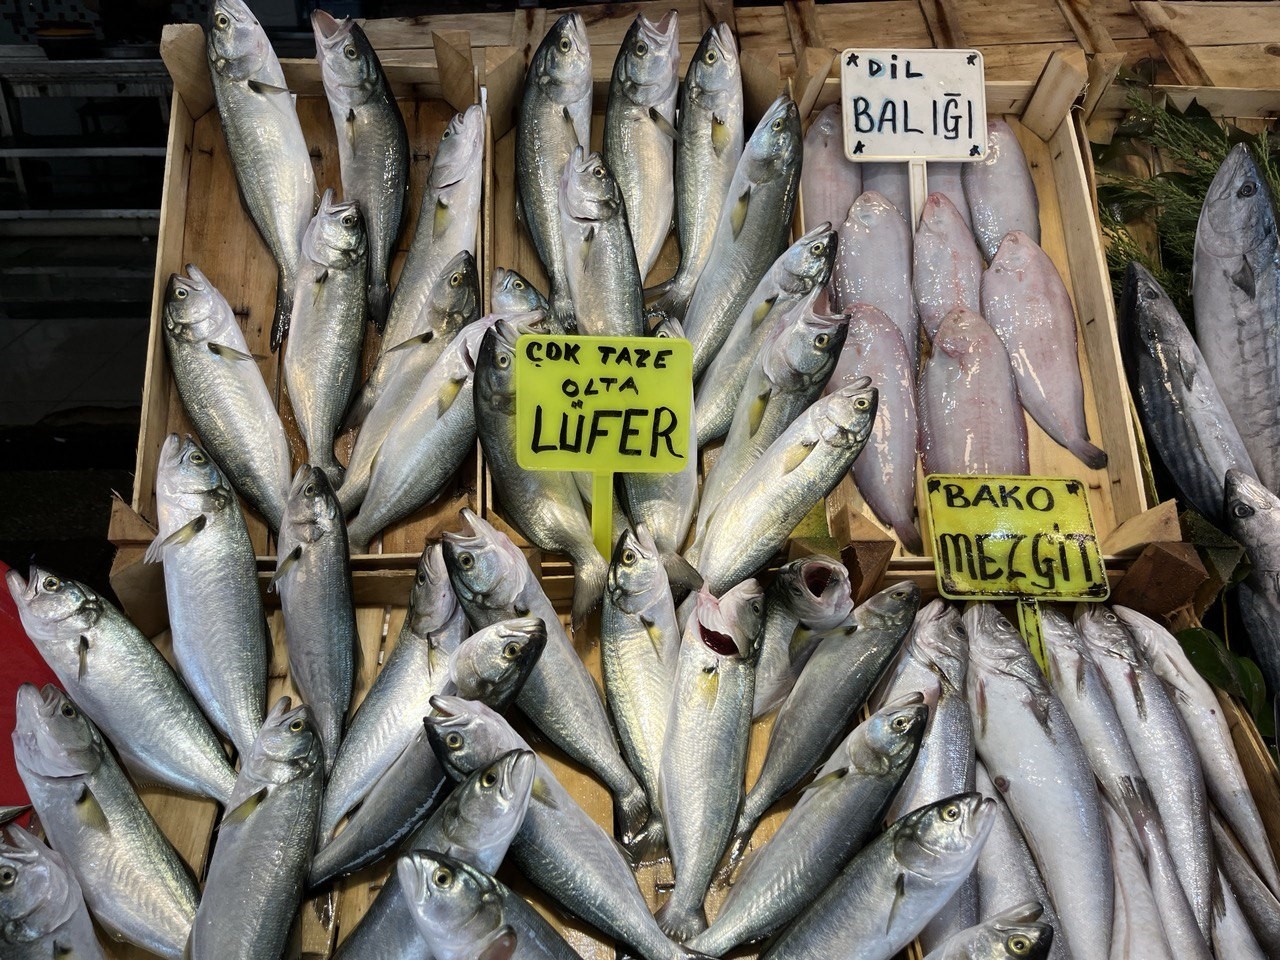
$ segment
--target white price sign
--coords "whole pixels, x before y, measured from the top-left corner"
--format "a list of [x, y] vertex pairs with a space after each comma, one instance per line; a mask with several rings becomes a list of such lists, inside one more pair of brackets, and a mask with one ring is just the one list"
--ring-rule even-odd
[[846, 155], [852, 160], [899, 161], [924, 160], [968, 161], [986, 156], [986, 110], [983, 55], [977, 50], [923, 49], [850, 49], [841, 53], [841, 93]]

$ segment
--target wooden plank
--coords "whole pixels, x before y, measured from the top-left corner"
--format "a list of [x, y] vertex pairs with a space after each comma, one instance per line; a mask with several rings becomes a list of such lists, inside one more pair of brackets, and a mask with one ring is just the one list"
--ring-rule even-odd
[[168, 24], [163, 28], [160, 47], [160, 54], [173, 80], [175, 95], [180, 96], [192, 116], [198, 118], [214, 106], [214, 97], [209, 72], [203, 29], [198, 24]]
[[969, 44], [984, 50], [988, 47], [1010, 44], [1058, 41], [1075, 41], [1076, 37], [1055, 0], [967, 0], [952, 5], [958, 25]]
[[1171, 14], [1161, 2], [1135, 2], [1133, 5], [1180, 82], [1189, 84], [1205, 86], [1212, 84], [1212, 80], [1200, 64], [1195, 53], [1182, 36]]
[[1085, 86], [1088, 78], [1084, 54], [1078, 49], [1056, 50], [1048, 61], [1031, 101], [1024, 111], [1021, 119], [1023, 124], [1043, 140], [1047, 140], [1059, 127]]
[[946, 0], [920, 0], [921, 11], [928, 25], [932, 41], [932, 46], [940, 48], [957, 49], [971, 48], [971, 44], [958, 16], [957, 6]]
[[1274, 759], [1246, 710], [1222, 691], [1216, 691], [1231, 732], [1234, 745], [1251, 792], [1255, 800], [1274, 854], [1280, 859], [1280, 776]]
[[1117, 52], [1116, 44], [1097, 13], [1093, 0], [1058, 0], [1058, 5], [1072, 32], [1080, 42], [1086, 52], [1092, 54]]
[[437, 31], [432, 34], [433, 47], [439, 66], [443, 97], [455, 110], [461, 112], [476, 101], [476, 78], [469, 33], [465, 31]]

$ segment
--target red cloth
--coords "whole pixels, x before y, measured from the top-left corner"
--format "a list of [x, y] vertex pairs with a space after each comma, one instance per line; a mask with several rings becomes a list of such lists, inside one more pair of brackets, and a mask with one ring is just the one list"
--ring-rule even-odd
[[[16, 691], [23, 682], [30, 682], [42, 686], [47, 683], [56, 683], [56, 679], [24, 631], [15, 604], [7, 588], [0, 589], [0, 806], [25, 804], [29, 801], [15, 767], [11, 734], [15, 725]], [[0, 578], [9, 568], [0, 561]]]

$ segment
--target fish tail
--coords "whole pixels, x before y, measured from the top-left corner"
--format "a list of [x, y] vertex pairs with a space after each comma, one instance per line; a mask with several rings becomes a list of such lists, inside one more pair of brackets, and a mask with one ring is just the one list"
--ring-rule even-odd
[[343, 431], [352, 430], [361, 426], [372, 409], [377, 397], [377, 391], [372, 388], [372, 379], [364, 383], [352, 401], [346, 413], [341, 426]]
[[379, 280], [372, 281], [368, 286], [367, 297], [369, 319], [380, 334], [384, 330], [387, 322], [390, 293], [385, 277]]
[[1086, 465], [1092, 469], [1102, 469], [1106, 467], [1108, 462], [1108, 457], [1105, 452], [1085, 439], [1081, 438], [1067, 442], [1067, 449]]
[[572, 612], [572, 624], [575, 629], [582, 624], [601, 601], [605, 588], [608, 572], [608, 564], [593, 546], [587, 555], [575, 561], [575, 582]]
[[572, 301], [563, 284], [552, 283], [550, 302], [551, 313], [550, 322], [566, 333], [577, 332], [577, 322]]
[[688, 908], [677, 902], [674, 894], [654, 916], [659, 926], [670, 938], [682, 944], [692, 939], [708, 928], [702, 907], [698, 905]]
[[293, 287], [292, 278], [286, 276], [282, 268], [278, 273], [275, 314], [271, 331], [270, 345], [273, 352], [277, 352], [288, 335], [293, 305]]
[[655, 860], [660, 855], [665, 838], [665, 832], [661, 816], [650, 805], [643, 789], [638, 786], [635, 792], [618, 800], [618, 822], [623, 825], [621, 842], [636, 865]]
[[914, 555], [921, 555], [923, 551], [923, 543], [921, 533], [914, 523], [901, 521], [893, 525], [894, 531], [905, 550]]
[[[351, 517], [362, 503], [368, 491], [371, 476], [369, 471], [362, 471], [359, 477], [349, 470], [345, 474], [341, 486], [336, 489], [335, 494], [342, 509], [344, 516]], [[353, 529], [359, 522], [358, 518], [348, 526]], [[364, 542], [372, 537], [372, 533]]]

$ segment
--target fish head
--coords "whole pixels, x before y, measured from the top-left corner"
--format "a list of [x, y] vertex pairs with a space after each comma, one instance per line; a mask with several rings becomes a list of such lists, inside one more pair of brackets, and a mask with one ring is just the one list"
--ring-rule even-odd
[[1044, 675], [1030, 654], [1025, 642], [1013, 624], [991, 603], [979, 602], [968, 605], [962, 617], [964, 628], [969, 640], [970, 680], [982, 672], [1001, 673], [1012, 677], [1026, 685], [1034, 695], [1048, 695], [1048, 687]]
[[1089, 654], [1094, 658], [1106, 656], [1119, 660], [1133, 668], [1140, 664], [1139, 655], [1127, 628], [1117, 614], [1104, 604], [1083, 604], [1078, 605], [1075, 618], [1075, 625]]
[[887, 586], [864, 602], [854, 610], [854, 619], [861, 628], [871, 627], [893, 631], [901, 630], [904, 636], [918, 609], [921, 595], [920, 588], [910, 581], [902, 581]]
[[814, 555], [790, 562], [781, 568], [775, 580], [774, 589], [779, 591], [784, 603], [798, 619], [801, 628], [813, 631], [823, 631], [833, 628], [846, 620], [853, 610], [852, 590], [848, 572], [842, 564], [826, 556]]
[[700, 103], [713, 112], [717, 124], [728, 125], [741, 117], [728, 115], [731, 111], [741, 114], [741, 81], [738, 50], [732, 31], [728, 24], [721, 22], [707, 29], [688, 66], [685, 77], [685, 95], [691, 103]]
[[[6, 581], [19, 613], [25, 632], [38, 644], [49, 642], [70, 642], [73, 646], [80, 642], [80, 633], [92, 629], [103, 615], [105, 604], [101, 597], [86, 584], [63, 578], [33, 564], [26, 580], [15, 570], [6, 571]], [[47, 658], [50, 652], [42, 647]]]
[[460, 860], [434, 851], [415, 851], [397, 861], [396, 869], [409, 906], [419, 927], [429, 939], [433, 953], [442, 956], [481, 955], [472, 950], [503, 928], [503, 914], [501, 898], [497, 893], [493, 879]]
[[432, 711], [424, 720], [431, 744], [442, 764], [457, 779], [462, 779], [513, 749], [528, 749], [523, 741], [510, 726], [503, 716], [483, 703], [456, 696], [436, 695], [430, 699]]
[[[446, 818], [445, 830], [450, 842], [449, 854], [471, 852], [467, 860], [487, 869], [482, 860], [502, 860], [501, 856], [523, 824], [530, 800], [537, 767], [536, 755], [530, 750], [516, 749], [508, 752], [470, 774], [466, 780], [456, 788], [451, 817]], [[481, 860], [473, 859], [477, 853]]]
[[275, 59], [266, 35], [245, 0], [214, 0], [210, 7], [210, 16], [206, 39], [207, 52], [211, 67], [218, 74], [230, 80], [244, 81], [256, 74], [262, 65]]
[[49, 935], [75, 912], [79, 896], [79, 886], [69, 874], [64, 859], [26, 829], [15, 824], [0, 832], [0, 943], [20, 943], [33, 941]]
[[309, 707], [303, 703], [294, 708], [289, 697], [280, 697], [271, 708], [243, 765], [252, 771], [256, 779], [266, 782], [285, 783], [310, 775], [323, 763], [323, 747]]
[[980, 315], [963, 307], [958, 307], [946, 315], [940, 324], [933, 339], [933, 348], [963, 366], [969, 362], [975, 351], [980, 349], [984, 343], [994, 336], [994, 332]]
[[1254, 248], [1269, 234], [1275, 234], [1275, 214], [1269, 188], [1248, 146], [1242, 142], [1233, 147], [1219, 168], [1206, 194], [1200, 216], [1196, 239], [1198, 246], [1203, 246], [1216, 256], [1238, 256]]
[[1230, 468], [1226, 474], [1224, 488], [1225, 515], [1233, 536], [1245, 544], [1258, 542], [1276, 522], [1276, 517], [1280, 515], [1280, 501], [1254, 477], [1237, 468]]
[[162, 447], [156, 481], [158, 509], [162, 514], [175, 506], [182, 512], [218, 511], [230, 504], [235, 496], [227, 480], [213, 460], [198, 444], [192, 436], [170, 433]]
[[331, 483], [321, 468], [304, 463], [295, 474], [287, 498], [280, 539], [293, 544], [315, 543], [326, 536], [345, 531], [342, 512]]
[[1020, 282], [1034, 260], [1044, 255], [1039, 246], [1029, 235], [1021, 231], [1015, 230], [1006, 234], [1000, 242], [996, 254], [988, 268], [995, 276], [1008, 275], [1016, 282]]
[[336, 19], [328, 12], [318, 9], [310, 15], [316, 46], [316, 55], [320, 65], [325, 88], [332, 104], [348, 107], [362, 104], [383, 88], [385, 81], [379, 61], [363, 30], [353, 18]]
[[1030, 901], [1015, 906], [986, 919], [974, 932], [978, 938], [971, 955], [998, 960], [1044, 960], [1048, 955], [1053, 939], [1053, 926], [1040, 920], [1044, 907], [1037, 901]]
[[186, 267], [187, 277], [177, 273], [171, 274], [167, 285], [162, 320], [168, 334], [178, 340], [189, 343], [219, 341], [223, 339], [221, 335], [229, 326], [236, 327], [234, 315], [229, 303], [200, 270], [189, 263]]
[[834, 138], [838, 149], [843, 153], [843, 121], [839, 102], [827, 106], [814, 118], [809, 127], [808, 135], [816, 139], [824, 148], [829, 147]]
[[516, 271], [496, 266], [494, 273], [491, 294], [492, 309], [496, 313], [522, 312], [536, 309], [545, 311], [549, 308], [546, 298], [525, 278]]
[[863, 377], [818, 400], [807, 412], [811, 424], [819, 439], [836, 448], [856, 447], [865, 444], [873, 428], [878, 402], [878, 391], [870, 385], [870, 378]]
[[461, 515], [468, 530], [445, 532], [442, 542], [444, 557], [451, 581], [460, 598], [488, 609], [506, 609], [513, 603], [528, 579], [528, 567], [523, 555], [510, 539], [468, 508], [463, 508]]
[[475, 103], [464, 111], [455, 115], [443, 131], [429, 177], [430, 188], [441, 190], [459, 183], [478, 170], [478, 165], [483, 156], [483, 142], [485, 130], [485, 115], [483, 107]]
[[1166, 346], [1170, 346], [1179, 333], [1178, 326], [1186, 326], [1162, 287], [1145, 267], [1135, 261], [1128, 265], [1119, 310], [1121, 341], [1127, 363], [1132, 366], [1144, 354], [1154, 355]]
[[642, 13], [637, 15], [623, 40], [615, 63], [613, 83], [618, 84], [633, 103], [648, 107], [657, 107], [675, 97], [679, 82], [678, 13], [672, 8], [656, 23]]
[[562, 171], [560, 190], [562, 214], [580, 224], [589, 224], [607, 221], [623, 212], [623, 199], [619, 185], [600, 154], [587, 151], [579, 145]]
[[917, 810], [898, 822], [893, 847], [895, 858], [904, 869], [933, 880], [941, 881], [969, 873], [994, 823], [997, 812], [997, 801], [975, 792], [958, 794]]
[[778, 284], [789, 294], [802, 296], [825, 284], [830, 277], [834, 264], [837, 246], [837, 234], [828, 222], [823, 222], [807, 232], [788, 248], [780, 258], [781, 269]]
[[945, 236], [955, 235], [959, 231], [969, 230], [959, 212], [948, 196], [943, 193], [935, 192], [929, 194], [926, 198], [921, 215], [920, 228], [936, 235]]
[[495, 705], [504, 705], [513, 701], [539, 659], [547, 641], [547, 629], [543, 620], [536, 617], [522, 617], [503, 621], [480, 630], [463, 641], [451, 662], [451, 672], [458, 696]]
[[788, 95], [782, 94], [768, 109], [753, 132], [745, 147], [742, 163], [747, 163], [747, 176], [753, 183], [764, 183], [798, 167], [802, 156], [803, 142], [798, 107]]
[[901, 220], [905, 224], [906, 220], [902, 213], [892, 201], [877, 191], [865, 191], [854, 201], [849, 210], [844, 224], [841, 229], [863, 233], [868, 233], [884, 224]]
[[410, 592], [408, 619], [415, 634], [423, 637], [440, 630], [457, 617], [459, 610], [458, 599], [453, 588], [445, 562], [442, 542], [427, 543], [416, 568], [414, 582]]
[[336, 268], [349, 268], [357, 264], [366, 254], [367, 240], [363, 215], [356, 201], [335, 202], [333, 189], [327, 189], [323, 195], [318, 209], [303, 238], [303, 254], [317, 263]]
[[507, 318], [500, 318], [485, 332], [476, 361], [476, 394], [481, 403], [504, 415], [514, 415], [515, 396], [514, 391], [516, 344], [520, 334], [518, 327]]
[[821, 315], [812, 310], [815, 291], [799, 310], [793, 311], [771, 333], [777, 332], [776, 338], [772, 338], [762, 361], [762, 369], [769, 383], [784, 391], [806, 390], [817, 382], [828, 379], [839, 357], [849, 330], [850, 315]]
[[726, 592], [717, 600], [704, 585], [697, 597], [694, 613], [686, 631], [686, 643], [692, 638], [705, 652], [704, 657], [717, 664], [722, 660], [746, 660], [754, 655], [759, 640], [764, 617], [764, 593], [758, 581], [749, 578]]
[[940, 598], [936, 598], [919, 610], [914, 621], [911, 643], [917, 656], [930, 665], [956, 688], [963, 691], [968, 659], [968, 642], [959, 609], [954, 605]]
[[85, 776], [96, 770], [101, 763], [105, 747], [98, 731], [63, 692], [50, 683], [41, 688], [27, 682], [19, 687], [16, 700], [15, 728], [12, 734], [15, 758], [22, 767], [46, 779], [67, 779]]
[[528, 81], [543, 87], [554, 101], [561, 104], [574, 103], [589, 95], [592, 80], [590, 46], [583, 19], [579, 14], [571, 13], [560, 17], [548, 32], [539, 46], [531, 62]]
[[473, 254], [464, 249], [450, 259], [435, 282], [430, 297], [430, 313], [432, 317], [432, 326], [439, 335], [478, 318], [480, 307], [480, 293], [478, 269]]
[[636, 614], [646, 609], [654, 602], [669, 594], [668, 580], [659, 551], [645, 524], [636, 524], [634, 529], [623, 527], [613, 550], [606, 588], [610, 603], [629, 614]]
[[863, 773], [887, 773], [911, 766], [928, 723], [930, 708], [921, 692], [912, 692], [880, 708], [852, 735], [845, 741], [850, 767]]
[[681, 322], [675, 317], [660, 309], [651, 307], [645, 309], [645, 325], [650, 326], [650, 335], [658, 338], [675, 339], [687, 339]]

